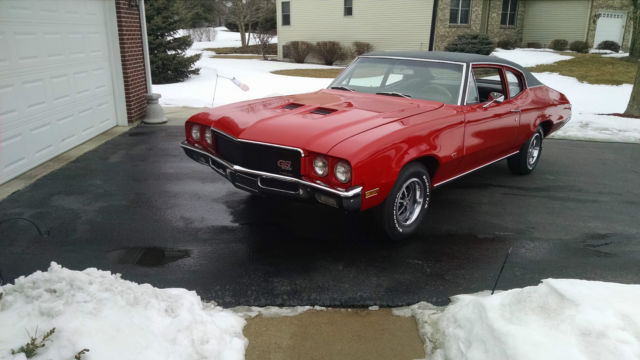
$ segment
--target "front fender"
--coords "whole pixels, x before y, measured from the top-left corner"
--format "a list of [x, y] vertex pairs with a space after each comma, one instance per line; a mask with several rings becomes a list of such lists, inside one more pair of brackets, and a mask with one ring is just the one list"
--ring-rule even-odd
[[412, 161], [428, 156], [435, 158], [438, 162], [439, 168], [438, 173], [432, 175], [432, 182], [443, 176], [447, 176], [449, 162], [452, 153], [463, 154], [464, 118], [454, 108], [447, 111], [441, 111], [435, 116], [424, 114], [391, 123], [375, 128], [346, 140], [332, 148], [329, 155], [348, 159], [352, 166], [353, 179], [352, 183], [363, 186], [362, 210], [378, 205], [383, 202], [393, 186], [402, 168]]

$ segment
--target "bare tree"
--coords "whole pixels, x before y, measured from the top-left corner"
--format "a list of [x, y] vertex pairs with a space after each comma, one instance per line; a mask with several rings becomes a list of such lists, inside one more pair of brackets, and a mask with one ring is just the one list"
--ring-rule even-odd
[[269, 31], [265, 31], [261, 29], [259, 29], [252, 34], [253, 39], [255, 43], [259, 46], [261, 54], [264, 60], [267, 60], [267, 53], [268, 47], [272, 40], [275, 35], [274, 33]]
[[231, 0], [229, 3], [228, 16], [237, 24], [241, 37], [241, 43], [243, 47], [248, 45], [252, 31], [253, 24], [259, 21], [263, 15], [266, 1], [264, 0]]
[[640, 0], [633, 0], [634, 9], [632, 15], [633, 29], [633, 33], [631, 41], [630, 56], [637, 59], [639, 63], [634, 85], [630, 99], [626, 110], [624, 114], [631, 116], [640, 117]]
[[636, 75], [635, 81], [627, 108], [624, 114], [631, 116], [640, 117], [640, 61], [639, 59], [638, 69]]
[[634, 8], [631, 15], [633, 26], [632, 36], [630, 50], [630, 56], [640, 58], [640, 0], [632, 0]]

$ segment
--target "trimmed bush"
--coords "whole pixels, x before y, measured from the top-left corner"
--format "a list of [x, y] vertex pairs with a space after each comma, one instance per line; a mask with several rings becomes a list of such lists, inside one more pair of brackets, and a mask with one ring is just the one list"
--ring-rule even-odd
[[527, 44], [527, 48], [539, 49], [542, 48], [542, 44], [539, 42], [528, 42]]
[[307, 56], [312, 52], [314, 47], [311, 43], [304, 41], [292, 41], [284, 45], [287, 46], [287, 52], [288, 53], [287, 57], [291, 59], [297, 63], [304, 63]]
[[355, 56], [359, 56], [366, 53], [373, 51], [373, 47], [370, 43], [366, 42], [355, 41], [354, 43], [353, 41], [353, 52]]
[[325, 65], [333, 65], [337, 61], [343, 60], [347, 58], [348, 52], [339, 42], [333, 41], [320, 41], [315, 44], [315, 51], [318, 57], [323, 61]]
[[563, 39], [556, 39], [552, 40], [549, 46], [552, 49], [558, 51], [563, 51], [567, 49], [568, 45], [568, 41]]
[[455, 52], [472, 53], [486, 55], [491, 54], [495, 48], [494, 42], [485, 34], [478, 34], [469, 33], [465, 34], [457, 35], [456, 39], [449, 43], [445, 48], [446, 51]]
[[589, 49], [589, 46], [587, 42], [583, 41], [574, 41], [569, 45], [570, 50], [580, 53], [588, 53]]
[[597, 47], [597, 49], [604, 50], [609, 50], [617, 53], [618, 52], [620, 51], [620, 46], [617, 42], [608, 40], [607, 40], [600, 42]]
[[505, 50], [509, 50], [513, 49], [517, 46], [517, 42], [515, 39], [511, 38], [506, 38], [498, 41], [496, 45], [497, 48], [500, 48]]

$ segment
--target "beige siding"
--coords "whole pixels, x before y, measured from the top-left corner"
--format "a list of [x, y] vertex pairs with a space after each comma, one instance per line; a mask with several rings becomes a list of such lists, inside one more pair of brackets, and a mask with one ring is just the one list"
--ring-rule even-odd
[[396, 0], [392, 1], [370, 0], [353, 0], [353, 16], [344, 16], [344, 0], [290, 0], [291, 16], [291, 26], [282, 26], [281, 7], [282, 0], [277, 0], [278, 46], [279, 57], [282, 57], [282, 45], [290, 41], [308, 41], [314, 43], [318, 41], [339, 41], [346, 45], [350, 45], [354, 41], [363, 41], [371, 43], [378, 50], [428, 50], [429, 44], [433, 5], [433, 0]]
[[586, 41], [586, 36], [591, 4], [591, 0], [531, 0], [526, 2], [526, 12], [524, 20], [523, 33], [523, 42], [525, 46], [529, 42], [539, 42], [546, 46], [554, 39], [564, 39], [570, 42], [577, 40]]

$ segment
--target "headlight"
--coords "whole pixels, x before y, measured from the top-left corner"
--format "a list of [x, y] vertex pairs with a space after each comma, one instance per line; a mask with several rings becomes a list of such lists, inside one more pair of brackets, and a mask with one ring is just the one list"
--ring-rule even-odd
[[208, 145], [213, 145], [212, 132], [210, 129], [207, 129], [205, 132], [205, 140]]
[[191, 128], [191, 136], [194, 141], [200, 141], [200, 126], [196, 124], [193, 124]]
[[348, 183], [351, 179], [351, 168], [349, 164], [345, 161], [339, 161], [335, 166], [334, 172], [335, 174], [336, 179], [342, 183]]
[[314, 160], [313, 165], [315, 171], [317, 175], [321, 177], [325, 177], [328, 173], [328, 162], [326, 158], [322, 156], [316, 156]]

